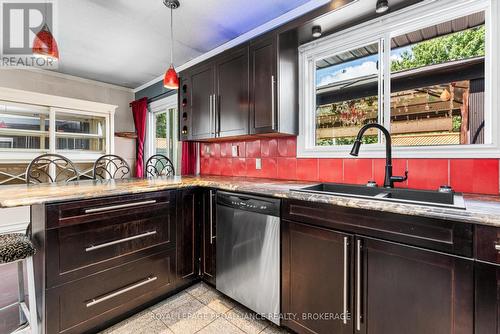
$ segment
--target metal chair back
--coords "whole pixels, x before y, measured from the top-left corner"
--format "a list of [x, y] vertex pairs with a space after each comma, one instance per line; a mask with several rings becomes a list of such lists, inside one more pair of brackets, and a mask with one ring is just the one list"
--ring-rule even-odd
[[54, 154], [44, 154], [37, 157], [31, 161], [26, 170], [26, 183], [30, 184], [47, 183], [78, 181], [79, 179], [79, 172], [71, 161], [62, 155]]
[[161, 154], [157, 154], [150, 157], [147, 161], [145, 167], [145, 174], [144, 172], [145, 177], [173, 176], [175, 175], [175, 170], [172, 162], [169, 158]]
[[93, 171], [93, 180], [118, 179], [125, 179], [131, 177], [131, 170], [129, 165], [124, 159], [119, 156], [115, 155], [105, 155], [98, 158], [94, 164]]

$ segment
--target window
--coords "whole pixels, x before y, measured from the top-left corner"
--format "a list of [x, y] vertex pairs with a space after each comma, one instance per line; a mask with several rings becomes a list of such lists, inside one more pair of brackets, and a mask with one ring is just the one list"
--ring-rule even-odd
[[100, 116], [88, 115], [64, 112], [56, 112], [56, 131], [57, 150], [66, 151], [82, 151], [99, 152], [104, 153], [106, 150], [106, 140], [105, 136], [106, 132], [106, 117]]
[[30, 105], [26, 105], [7, 102], [0, 102], [0, 150], [12, 151], [19, 150], [43, 150], [48, 147], [49, 113], [49, 109], [45, 107], [41, 107]]
[[[490, 37], [499, 24], [490, 18], [500, 12], [498, 3], [488, 0], [480, 0], [473, 3], [463, 0], [444, 0], [439, 2], [427, 1], [385, 16], [383, 20], [374, 20], [300, 47], [300, 73], [302, 82], [300, 102], [300, 133], [298, 141], [298, 155], [304, 157], [345, 157], [360, 127], [369, 123], [383, 124], [391, 133], [395, 150], [400, 157], [495, 157], [500, 153], [497, 111], [491, 107], [497, 105], [497, 95], [489, 93], [497, 89], [498, 55], [498, 41]], [[365, 156], [379, 157], [384, 154], [384, 139], [377, 130], [370, 129], [363, 139]]]
[[180, 166], [181, 146], [178, 137], [177, 95], [172, 95], [168, 97], [154, 102], [149, 105], [150, 112], [148, 118], [148, 124], [147, 126], [148, 132], [146, 140], [146, 149], [147, 155], [144, 160], [155, 154], [161, 154], [167, 156], [173, 163], [176, 173], [180, 172]]

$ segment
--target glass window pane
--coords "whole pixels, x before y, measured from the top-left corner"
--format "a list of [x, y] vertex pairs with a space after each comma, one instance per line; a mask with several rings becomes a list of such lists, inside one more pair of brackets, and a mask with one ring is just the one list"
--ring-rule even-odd
[[484, 72], [485, 38], [484, 13], [482, 12], [441, 23], [395, 37], [391, 41], [391, 129], [394, 145], [407, 146], [421, 146], [479, 144], [484, 144]]
[[[360, 127], [368, 123], [378, 123], [379, 52], [378, 42], [321, 59], [316, 62], [316, 146], [335, 145], [349, 145], [353, 143]], [[378, 143], [378, 132], [374, 129], [369, 129], [363, 139], [364, 143]]]
[[40, 150], [48, 149], [48, 140], [49, 120], [48, 109], [41, 107], [29, 105], [0, 102], [0, 149], [5, 150], [17, 149]]
[[166, 111], [161, 113], [155, 113], [156, 121], [156, 154], [161, 154], [169, 156], [169, 152], [167, 136], [167, 115]]
[[106, 117], [97, 116], [83, 115], [68, 113], [56, 113], [56, 150], [77, 150], [97, 152], [105, 152]]

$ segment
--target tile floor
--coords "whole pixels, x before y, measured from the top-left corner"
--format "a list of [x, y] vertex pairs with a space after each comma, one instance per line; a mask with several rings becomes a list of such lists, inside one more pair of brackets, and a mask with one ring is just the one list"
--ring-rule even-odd
[[137, 314], [128, 319], [105, 330], [100, 334], [190, 334], [194, 333], [207, 334], [284, 334], [290, 333], [276, 326], [267, 320], [257, 317], [256, 314], [224, 296], [211, 287], [203, 283], [199, 283]]

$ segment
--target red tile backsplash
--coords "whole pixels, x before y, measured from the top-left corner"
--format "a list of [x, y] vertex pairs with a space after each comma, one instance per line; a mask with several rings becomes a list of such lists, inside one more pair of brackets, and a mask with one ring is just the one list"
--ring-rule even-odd
[[455, 160], [450, 160], [450, 182], [452, 187], [458, 191], [462, 192], [492, 194], [498, 194], [499, 190], [499, 160], [495, 159], [457, 159]]
[[319, 181], [319, 164], [318, 159], [297, 159], [297, 163], [296, 178], [301, 180], [310, 181]]
[[[328, 182], [351, 183], [363, 184], [370, 180], [374, 180], [381, 186], [384, 180], [385, 159], [359, 159], [353, 158], [339, 159], [305, 159], [296, 157], [296, 137], [286, 137], [284, 138], [266, 138], [247, 141], [212, 143], [202, 143], [200, 153], [200, 174], [206, 175], [242, 176]], [[409, 171], [409, 181], [394, 184], [398, 187], [435, 190], [441, 185], [450, 184], [456, 191], [485, 194], [499, 194], [499, 171], [500, 167], [499, 159], [393, 159], [393, 169], [394, 175], [402, 176], [407, 167]], [[232, 157], [232, 148], [236, 144], [239, 148], [239, 157]], [[257, 158], [261, 158], [262, 169], [256, 170], [255, 163]]]
[[408, 180], [408, 187], [416, 189], [437, 190], [442, 185], [449, 185], [449, 159], [408, 159], [408, 166], [409, 173]]
[[354, 158], [352, 159], [344, 159], [344, 174], [343, 181], [344, 183], [361, 184], [366, 184], [368, 181], [373, 180], [373, 159], [360, 159]]

